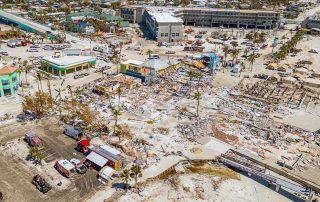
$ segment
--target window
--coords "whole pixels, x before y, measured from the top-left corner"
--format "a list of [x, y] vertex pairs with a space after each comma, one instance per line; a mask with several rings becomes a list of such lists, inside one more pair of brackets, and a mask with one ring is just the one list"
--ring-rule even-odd
[[168, 37], [168, 33], [165, 33], [165, 37]]
[[176, 37], [179, 37], [179, 33], [176, 33]]
[[3, 86], [8, 85], [10, 84], [9, 81], [2, 81], [2, 85], [5, 85]]
[[161, 37], [164, 37], [164, 33], [161, 33]]
[[172, 37], [175, 37], [175, 33], [172, 33]]

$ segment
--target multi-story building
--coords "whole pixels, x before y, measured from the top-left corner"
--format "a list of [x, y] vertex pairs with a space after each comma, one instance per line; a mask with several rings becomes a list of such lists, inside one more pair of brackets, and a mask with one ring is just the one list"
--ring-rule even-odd
[[18, 89], [18, 82], [16, 70], [17, 70], [16, 68], [8, 66], [6, 66], [0, 69], [0, 97], [11, 95], [15, 94], [15, 93]]
[[184, 9], [179, 9], [173, 12], [176, 17], [180, 17], [184, 20], [184, 25], [201, 26], [212, 27], [216, 27], [221, 26], [231, 28], [231, 27], [238, 28], [251, 28], [270, 29], [277, 28], [280, 17], [280, 13], [275, 11], [265, 10], [245, 10], [223, 9], [196, 8], [182, 8]]
[[183, 22], [181, 18], [178, 18], [173, 16], [169, 13], [153, 12], [148, 11], [146, 12], [145, 13], [145, 23], [153, 37], [158, 41], [161, 42], [176, 42], [180, 41], [183, 37]]
[[219, 27], [219, 26], [239, 28], [249, 28], [268, 29], [272, 29], [277, 27], [279, 23], [280, 17], [280, 13], [276, 11], [266, 10], [248, 10], [226, 9], [205, 8], [191, 7], [149, 7], [147, 8], [143, 6], [125, 6], [120, 9], [122, 17], [132, 23], [139, 23], [144, 22], [143, 16], [145, 12], [153, 12], [158, 11], [170, 13], [172, 16], [180, 18], [183, 20], [183, 24], [187, 25], [209, 27]]
[[121, 7], [120, 12], [121, 17], [126, 20], [130, 22], [131, 23], [142, 23], [143, 19], [143, 13], [145, 12], [146, 8], [145, 6], [138, 6], [132, 5], [134, 6], [125, 6]]

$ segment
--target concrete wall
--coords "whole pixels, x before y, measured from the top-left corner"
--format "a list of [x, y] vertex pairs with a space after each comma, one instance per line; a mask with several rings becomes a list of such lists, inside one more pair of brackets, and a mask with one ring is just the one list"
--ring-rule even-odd
[[181, 41], [183, 37], [183, 27], [182, 23], [180, 24], [175, 24], [165, 23], [167, 24], [162, 23], [158, 25], [157, 37], [157, 41], [162, 42], [174, 42]]

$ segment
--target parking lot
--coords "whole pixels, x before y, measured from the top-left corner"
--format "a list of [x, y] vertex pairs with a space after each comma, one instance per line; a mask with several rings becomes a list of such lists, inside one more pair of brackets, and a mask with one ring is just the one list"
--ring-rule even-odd
[[[69, 201], [84, 200], [90, 197], [92, 193], [103, 188], [103, 185], [96, 179], [97, 171], [89, 169], [84, 175], [76, 174], [70, 178], [71, 183], [66, 189], [58, 190], [54, 188], [46, 194], [40, 193], [31, 182], [34, 175], [38, 173], [39, 166], [34, 166], [30, 167], [27, 163], [18, 156], [13, 156], [9, 158], [1, 153], [0, 158], [1, 167], [0, 165], [0, 191], [4, 193], [7, 201], [41, 201], [45, 200], [50, 201]], [[47, 163], [54, 162], [55, 160], [76, 158], [80, 160], [84, 160], [84, 156], [73, 148], [76, 146], [76, 141], [62, 134], [63, 129], [56, 125], [52, 126], [51, 121], [47, 120], [37, 126], [33, 123], [26, 125], [22, 125], [19, 123], [8, 126], [1, 129], [1, 134], [7, 134], [14, 130], [15, 132], [7, 138], [1, 140], [1, 145], [3, 145], [8, 141], [14, 140], [20, 137], [23, 137], [26, 131], [33, 131], [42, 138], [45, 146], [43, 153], [45, 157], [43, 161]], [[54, 171], [56, 175], [60, 175], [58, 171]], [[50, 130], [47, 128], [50, 124]]]

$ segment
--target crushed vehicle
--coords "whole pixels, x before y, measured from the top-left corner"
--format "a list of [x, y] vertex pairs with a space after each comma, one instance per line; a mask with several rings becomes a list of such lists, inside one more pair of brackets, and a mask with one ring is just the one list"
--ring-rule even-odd
[[46, 181], [46, 180], [39, 175], [35, 175], [33, 178], [32, 182], [37, 188], [40, 192], [45, 193], [46, 193], [52, 189], [51, 185], [47, 182]]

